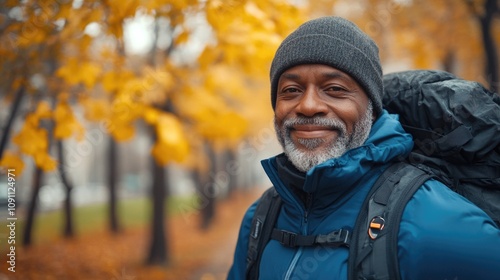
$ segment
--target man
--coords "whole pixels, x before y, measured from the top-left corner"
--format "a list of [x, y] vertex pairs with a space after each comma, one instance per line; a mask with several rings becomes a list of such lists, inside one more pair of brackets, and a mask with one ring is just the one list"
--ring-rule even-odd
[[[263, 161], [263, 166], [283, 202], [276, 224], [276, 228], [304, 235], [326, 234], [338, 229], [353, 228], [365, 198], [377, 179], [393, 162], [407, 157], [413, 146], [412, 138], [402, 128], [396, 116], [388, 114], [382, 107], [381, 98], [383, 91], [382, 72], [377, 45], [352, 22], [336, 17], [324, 17], [306, 22], [284, 40], [277, 51], [271, 66], [271, 98], [275, 116], [275, 126], [278, 139], [284, 149], [284, 153]], [[431, 179], [425, 182], [417, 191], [404, 210], [398, 237], [398, 257], [401, 279], [500, 279], [500, 231], [483, 211], [439, 182]], [[343, 246], [332, 248], [306, 246], [288, 247], [275, 240], [270, 240], [265, 247], [259, 266], [259, 279], [347, 279], [349, 249]], [[252, 219], [257, 202], [248, 209], [243, 220], [231, 270], [227, 279], [245, 279], [246, 261]]]

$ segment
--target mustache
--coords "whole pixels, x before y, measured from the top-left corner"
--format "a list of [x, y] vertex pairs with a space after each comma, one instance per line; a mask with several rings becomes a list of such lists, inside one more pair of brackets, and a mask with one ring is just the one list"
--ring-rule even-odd
[[283, 127], [288, 130], [293, 129], [294, 126], [299, 125], [308, 125], [321, 126], [336, 130], [337, 130], [342, 134], [346, 132], [346, 125], [342, 121], [335, 119], [320, 117], [297, 117], [293, 118], [286, 119], [283, 123]]

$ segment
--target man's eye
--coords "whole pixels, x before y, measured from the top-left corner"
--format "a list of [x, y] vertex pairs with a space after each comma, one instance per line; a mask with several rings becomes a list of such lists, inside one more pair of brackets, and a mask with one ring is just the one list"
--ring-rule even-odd
[[284, 93], [296, 93], [300, 91], [296, 88], [286, 88], [281, 91]]
[[327, 87], [327, 91], [346, 91], [346, 89], [342, 87], [338, 86], [332, 86], [328, 88]]

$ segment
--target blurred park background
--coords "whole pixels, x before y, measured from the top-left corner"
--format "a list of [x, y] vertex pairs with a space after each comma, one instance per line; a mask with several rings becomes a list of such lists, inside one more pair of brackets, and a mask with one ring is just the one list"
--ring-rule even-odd
[[[0, 7], [0, 201], [0, 279], [224, 279], [230, 265], [240, 222], [245, 210], [269, 184], [260, 166], [260, 160], [281, 152], [274, 135], [268, 76], [270, 62], [281, 40], [305, 20], [326, 15], [342, 16], [355, 22], [378, 43], [385, 73], [420, 68], [447, 70], [465, 79], [474, 80], [497, 92], [499, 87], [500, 1], [493, 0], [182, 0], [2, 0]], [[12, 268], [11, 246], [15, 246], [15, 273]], [[8, 227], [15, 220], [15, 231]]]

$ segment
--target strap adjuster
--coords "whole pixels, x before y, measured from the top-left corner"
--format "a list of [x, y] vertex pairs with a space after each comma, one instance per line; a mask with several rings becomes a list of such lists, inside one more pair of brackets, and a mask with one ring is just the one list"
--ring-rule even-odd
[[318, 246], [316, 245], [324, 246], [337, 247], [344, 246], [349, 247], [350, 237], [351, 234], [349, 230], [345, 229], [341, 229], [322, 235], [302, 235], [292, 232], [278, 229], [274, 229], [271, 235], [271, 239], [275, 240], [279, 242], [284, 246], [289, 247]]
[[325, 235], [318, 235], [316, 238], [315, 243], [323, 245], [328, 246], [336, 247], [343, 246], [349, 247], [350, 239], [350, 234], [349, 230], [343, 229], [339, 229], [341, 230], [337, 230]]
[[296, 245], [297, 238], [297, 234], [289, 231], [281, 230], [281, 235], [280, 240], [277, 240], [283, 245], [289, 247], [295, 247]]

